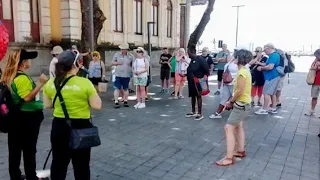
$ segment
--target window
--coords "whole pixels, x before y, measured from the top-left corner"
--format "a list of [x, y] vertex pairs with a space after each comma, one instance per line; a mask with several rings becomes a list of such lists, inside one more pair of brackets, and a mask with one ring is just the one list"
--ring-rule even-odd
[[142, 0], [134, 0], [135, 4], [134, 5], [134, 12], [133, 17], [135, 18], [133, 22], [135, 22], [134, 25], [134, 30], [136, 34], [142, 35], [142, 17], [143, 13], [142, 6]]
[[40, 35], [39, 18], [39, 7], [38, 0], [30, 0], [30, 15], [31, 23], [30, 21], [31, 31], [31, 35], [33, 42], [40, 42]]
[[123, 32], [123, 0], [112, 0], [111, 3], [112, 1], [111, 8], [112, 6], [111, 11], [112, 17], [111, 21], [112, 23], [112, 27], [115, 32]]
[[159, 10], [158, 12], [159, 6], [159, 1], [157, 0], [152, 0], [152, 20], [154, 23], [152, 27], [152, 33], [154, 36], [158, 36], [158, 16]]
[[173, 11], [171, 0], [167, 0], [167, 37], [172, 37], [172, 9]]

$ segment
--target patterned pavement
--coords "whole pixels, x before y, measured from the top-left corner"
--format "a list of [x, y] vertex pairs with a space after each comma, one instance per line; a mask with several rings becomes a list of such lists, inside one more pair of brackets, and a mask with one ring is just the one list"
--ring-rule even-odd
[[[137, 110], [132, 107], [128, 108], [113, 109], [111, 88], [108, 93], [102, 95], [103, 101], [103, 110], [94, 112], [94, 123], [99, 127], [102, 145], [92, 149], [91, 170], [93, 180], [222, 180], [320, 180], [319, 149], [319, 139], [316, 135], [319, 133], [320, 121], [318, 117], [307, 117], [302, 114], [309, 108], [310, 97], [310, 87], [305, 84], [306, 70], [299, 65], [306, 63], [301, 60], [296, 63], [298, 72], [290, 75], [290, 84], [286, 83], [284, 89], [282, 106], [276, 115], [259, 116], [254, 114], [254, 108], [245, 124], [247, 157], [233, 165], [229, 167], [216, 167], [214, 162], [224, 156], [225, 146], [224, 125], [230, 112], [225, 112], [222, 119], [211, 120], [207, 117], [218, 107], [219, 97], [211, 95], [204, 98], [204, 114], [206, 118], [200, 122], [185, 118], [185, 113], [190, 112], [190, 100], [186, 98], [182, 100], [170, 100], [168, 95], [158, 95], [159, 85], [158, 77], [154, 77], [154, 82], [151, 88], [152, 99], [147, 103], [147, 108]], [[49, 137], [52, 115], [46, 110], [46, 118], [42, 125], [38, 143], [38, 168], [41, 169], [50, 147]], [[8, 180], [7, 142], [5, 134], [0, 134], [0, 180]], [[212, 76], [210, 82], [212, 91], [216, 91], [216, 76]], [[71, 164], [67, 180], [73, 179]], [[130, 101], [133, 107], [135, 101]]]

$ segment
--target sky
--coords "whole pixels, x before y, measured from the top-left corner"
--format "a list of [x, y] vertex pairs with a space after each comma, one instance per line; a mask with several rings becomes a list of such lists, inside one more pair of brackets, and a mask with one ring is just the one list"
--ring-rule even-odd
[[[216, 0], [214, 10], [211, 15], [211, 19], [206, 28], [200, 40], [204, 41], [202, 46], [207, 46], [211, 49], [213, 49], [213, 39], [217, 40], [222, 40], [227, 43], [230, 49], [235, 47], [236, 31], [237, 8], [233, 8], [234, 5], [246, 5], [239, 9], [238, 46], [244, 46], [248, 48], [251, 46], [250, 43], [253, 43], [253, 47], [262, 46], [267, 43], [272, 43], [277, 47], [288, 51], [291, 50], [298, 50], [313, 51], [318, 48], [320, 48], [320, 28], [319, 17], [320, 13], [319, 9], [320, 5], [320, 0]], [[199, 22], [206, 7], [206, 6], [192, 6], [191, 10], [190, 29], [190, 34]]]

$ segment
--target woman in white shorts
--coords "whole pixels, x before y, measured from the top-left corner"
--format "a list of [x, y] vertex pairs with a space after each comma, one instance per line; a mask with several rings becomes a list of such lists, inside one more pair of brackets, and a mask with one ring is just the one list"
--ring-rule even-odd
[[[222, 118], [221, 114], [225, 108], [225, 103], [232, 97], [233, 89], [233, 81], [231, 83], [227, 83], [223, 82], [223, 85], [221, 95], [221, 100], [218, 108], [216, 112], [215, 113], [210, 115], [209, 118], [214, 119]], [[228, 70], [232, 77], [233, 80], [236, 77], [238, 71], [238, 67], [236, 63], [235, 65], [234, 59], [231, 59], [224, 67], [224, 74]], [[222, 81], [224, 81], [223, 79]]]
[[148, 80], [149, 61], [148, 60], [144, 55], [145, 54], [145, 50], [141, 47], [139, 47], [135, 50], [134, 50], [136, 54], [136, 58], [133, 62], [132, 66], [133, 72], [133, 78], [134, 84], [136, 87], [136, 91], [137, 103], [134, 107], [134, 108], [139, 109], [144, 108], [146, 107], [145, 103], [146, 93], [146, 87]]

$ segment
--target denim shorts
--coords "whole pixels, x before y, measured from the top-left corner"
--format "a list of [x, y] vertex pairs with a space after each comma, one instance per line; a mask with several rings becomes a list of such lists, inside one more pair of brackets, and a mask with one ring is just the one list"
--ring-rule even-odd
[[116, 89], [120, 89], [127, 90], [129, 86], [130, 78], [131, 77], [116, 77], [115, 79], [114, 86]]

